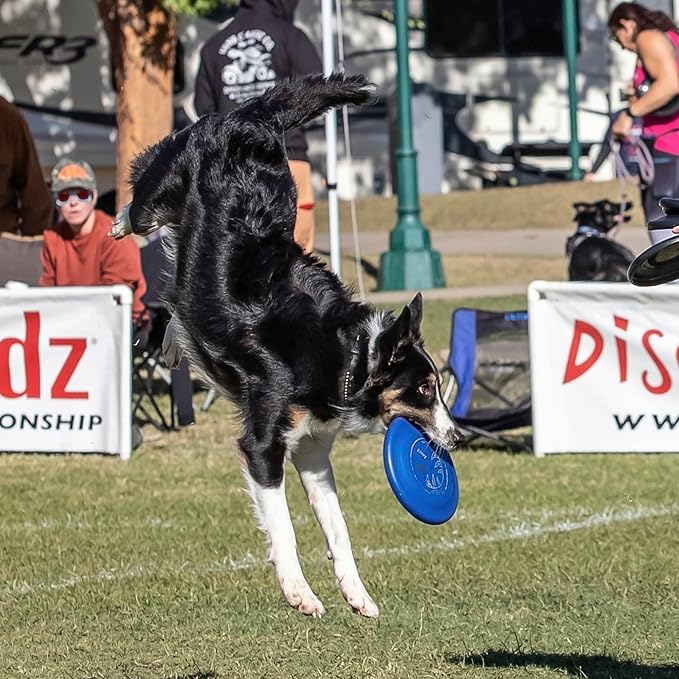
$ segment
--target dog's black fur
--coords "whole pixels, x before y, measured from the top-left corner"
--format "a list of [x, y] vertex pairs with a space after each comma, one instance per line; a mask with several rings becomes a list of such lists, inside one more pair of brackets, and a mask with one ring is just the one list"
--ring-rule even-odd
[[[420, 294], [397, 317], [352, 300], [349, 292], [318, 258], [304, 254], [293, 238], [296, 209], [296, 190], [288, 168], [282, 136], [285, 130], [302, 124], [336, 105], [368, 103], [372, 96], [371, 86], [364, 77], [335, 75], [326, 79], [318, 76], [282, 83], [228, 115], [206, 115], [191, 127], [158, 143], [134, 160], [132, 171], [133, 200], [115, 222], [112, 235], [120, 237], [131, 230], [141, 235], [168, 224], [176, 270], [165, 292], [174, 315], [180, 343], [196, 369], [238, 404], [244, 427], [238, 445], [245, 459], [255, 505], [261, 489], [280, 487], [283, 480], [285, 456], [295, 460], [295, 442], [305, 435], [318, 438], [327, 430], [383, 431], [396, 416], [406, 416], [439, 443], [451, 449], [462, 437], [447, 411], [444, 419], [437, 370], [424, 349], [420, 329], [422, 306]], [[279, 580], [289, 603], [314, 616], [323, 611], [299, 587], [292, 593], [282, 565]], [[367, 594], [356, 597], [349, 576], [336, 573], [347, 601], [364, 615], [378, 614]], [[261, 506], [254, 509], [268, 531]]]
[[626, 247], [610, 238], [609, 232], [622, 223], [630, 220], [630, 216], [625, 213], [632, 207], [632, 203], [628, 201], [622, 204], [605, 199], [592, 203], [580, 202], [574, 203], [576, 230], [574, 234], [567, 239], [566, 253], [569, 258], [568, 267], [569, 281], [594, 281], [627, 282], [627, 270], [634, 257], [633, 253]]

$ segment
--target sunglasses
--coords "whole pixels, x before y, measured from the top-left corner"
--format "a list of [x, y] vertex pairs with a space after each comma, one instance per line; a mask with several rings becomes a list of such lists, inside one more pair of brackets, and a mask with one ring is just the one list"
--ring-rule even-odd
[[57, 206], [62, 207], [69, 203], [70, 197], [75, 197], [78, 202], [84, 203], [92, 200], [93, 195], [91, 191], [84, 189], [75, 189], [71, 190], [65, 190], [61, 191], [56, 194], [56, 202]]

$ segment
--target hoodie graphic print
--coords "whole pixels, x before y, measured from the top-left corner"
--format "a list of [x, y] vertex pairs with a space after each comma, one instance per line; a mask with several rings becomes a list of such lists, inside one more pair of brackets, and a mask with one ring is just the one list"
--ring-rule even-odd
[[250, 29], [228, 36], [219, 49], [219, 55], [226, 56], [229, 61], [221, 68], [222, 94], [235, 104], [239, 105], [254, 97], [259, 96], [272, 87], [276, 81], [276, 73], [272, 67], [272, 52], [276, 44], [273, 38], [262, 29]]
[[[232, 21], [208, 40], [201, 50], [201, 61], [195, 84], [194, 104], [198, 116], [214, 112], [226, 113], [268, 90], [281, 79], [301, 77], [308, 74], [322, 72], [322, 64], [318, 52], [306, 34], [294, 25], [293, 18], [297, 0], [241, 0], [240, 6]], [[296, 128], [285, 133], [287, 156], [292, 160], [307, 160], [307, 145], [303, 130]]]

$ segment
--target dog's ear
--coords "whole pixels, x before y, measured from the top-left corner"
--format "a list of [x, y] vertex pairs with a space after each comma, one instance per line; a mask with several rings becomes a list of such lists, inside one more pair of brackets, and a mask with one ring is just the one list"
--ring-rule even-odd
[[573, 221], [580, 225], [588, 216], [592, 211], [592, 206], [590, 203], [582, 202], [578, 202], [571, 204], [575, 210], [575, 214], [573, 218]]
[[378, 360], [378, 370], [382, 372], [387, 371], [399, 363], [405, 357], [407, 350], [415, 344], [422, 341], [420, 328], [422, 319], [422, 296], [419, 292], [413, 299], [408, 306], [405, 306], [400, 315], [379, 335], [377, 340]]
[[410, 311], [410, 333], [414, 342], [421, 341], [421, 326], [423, 314], [423, 301], [421, 292], [418, 292], [409, 304], [408, 307]]

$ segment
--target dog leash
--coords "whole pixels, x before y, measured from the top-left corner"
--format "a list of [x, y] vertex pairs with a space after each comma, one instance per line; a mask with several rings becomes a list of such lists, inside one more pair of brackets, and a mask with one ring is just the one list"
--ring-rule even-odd
[[[611, 132], [609, 139], [610, 147], [613, 153], [615, 162], [615, 174], [619, 181], [620, 224], [624, 223], [624, 207], [626, 200], [627, 194], [625, 190], [627, 182], [633, 183], [633, 176], [630, 172], [623, 159], [620, 150], [623, 142], [616, 140]], [[626, 143], [634, 147], [639, 178], [640, 182], [649, 187], [653, 182], [655, 173], [652, 153], [645, 142], [640, 136], [635, 135], [631, 137], [634, 141], [627, 141]]]

